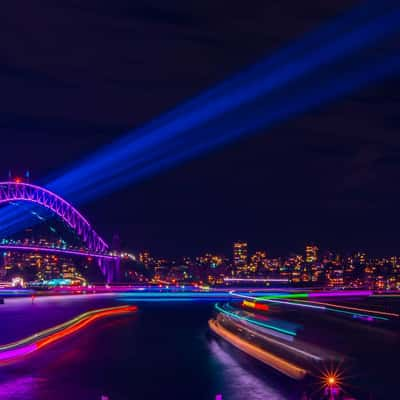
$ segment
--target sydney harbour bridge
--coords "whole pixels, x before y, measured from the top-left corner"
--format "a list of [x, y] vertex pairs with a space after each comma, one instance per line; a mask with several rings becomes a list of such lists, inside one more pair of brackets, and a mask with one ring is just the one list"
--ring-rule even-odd
[[77, 249], [62, 248], [38, 245], [11, 243], [4, 243], [0, 244], [0, 249], [18, 251], [32, 251], [48, 253], [53, 253], [96, 258], [99, 267], [108, 283], [119, 279], [120, 262], [121, 256], [115, 252], [110, 252], [110, 247], [106, 242], [93, 228], [87, 219], [70, 203], [58, 195], [43, 187], [18, 180], [19, 181], [10, 181], [0, 182], [0, 204], [8, 203], [16, 201], [29, 202], [45, 208], [53, 213], [60, 218], [80, 237], [85, 247]]

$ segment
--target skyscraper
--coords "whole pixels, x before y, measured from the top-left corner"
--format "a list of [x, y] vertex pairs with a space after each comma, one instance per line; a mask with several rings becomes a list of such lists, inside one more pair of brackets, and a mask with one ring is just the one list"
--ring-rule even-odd
[[233, 243], [233, 263], [235, 267], [239, 267], [247, 264], [248, 252], [248, 246], [247, 242], [239, 241]]
[[265, 251], [256, 251], [251, 257], [251, 267], [254, 273], [255, 272], [259, 272], [261, 271], [266, 272], [267, 270], [267, 256]]
[[318, 258], [318, 247], [314, 245], [307, 245], [306, 248], [305, 253], [306, 251], [306, 262], [310, 264], [316, 262]]

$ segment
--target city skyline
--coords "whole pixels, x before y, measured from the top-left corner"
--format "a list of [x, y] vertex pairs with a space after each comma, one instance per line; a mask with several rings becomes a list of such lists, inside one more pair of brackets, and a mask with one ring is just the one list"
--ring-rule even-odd
[[[148, 284], [157, 286], [161, 284], [172, 287], [206, 285], [223, 288], [236, 283], [242, 284], [256, 282], [260, 285], [273, 281], [291, 288], [309, 286], [307, 287], [344, 288], [379, 290], [400, 290], [400, 256], [374, 257], [364, 252], [349, 254], [320, 249], [315, 243], [307, 244], [302, 252], [276, 257], [270, 255], [264, 250], [253, 251], [244, 240], [232, 243], [230, 254], [217, 254], [210, 252], [194, 257], [183, 257], [172, 259], [156, 256], [146, 249], [135, 255], [124, 252], [120, 253], [121, 260], [118, 266], [118, 283], [139, 285]], [[29, 239], [14, 241], [2, 241], [3, 254], [0, 260], [0, 282], [8, 286], [10, 282], [35, 288], [48, 288], [66, 285], [89, 287], [93, 284], [101, 282], [103, 278], [93, 256], [74, 257], [68, 252], [74, 248], [63, 242], [55, 244], [43, 238], [30, 243]], [[25, 245], [23, 251], [18, 245]]]
[[[349, 256], [358, 253], [364, 253], [373, 258], [385, 258], [395, 256], [400, 256], [400, 251], [388, 252], [372, 252], [364, 247], [346, 248], [340, 249], [327, 246], [319, 246], [319, 243], [314, 241], [310, 242], [304, 241], [303, 244], [296, 247], [291, 248], [287, 251], [278, 252], [270, 250], [271, 247], [261, 245], [259, 246], [253, 244], [247, 241], [242, 241], [247, 243], [249, 256], [257, 252], [262, 251], [267, 253], [268, 257], [273, 258], [286, 257], [295, 254], [303, 254], [306, 258], [306, 247], [309, 245], [318, 245], [318, 254], [329, 252], [345, 256]], [[179, 254], [163, 253], [154, 248], [149, 247], [130, 249], [138, 254], [145, 252], [149, 252], [153, 255], [162, 258], [174, 259], [177, 260], [186, 257], [194, 258], [209, 253], [224, 256], [228, 256], [233, 259], [232, 244], [237, 241], [229, 242], [225, 240], [224, 245], [217, 247], [205, 247], [196, 252], [189, 254], [183, 251]]]
[[[168, 257], [164, 255], [153, 252], [149, 249], [137, 249], [137, 261], [146, 264], [143, 260], [151, 258], [163, 259], [180, 263], [186, 259], [196, 260], [200, 259], [204, 256], [221, 257], [229, 262], [233, 265], [237, 266], [248, 263], [252, 257], [262, 254], [262, 257], [269, 259], [285, 259], [296, 256], [301, 257], [304, 262], [309, 263], [321, 262], [325, 257], [339, 257], [343, 262], [348, 258], [361, 257], [366, 261], [381, 260], [388, 260], [392, 258], [400, 258], [400, 254], [394, 254], [378, 255], [369, 253], [363, 249], [340, 251], [330, 248], [320, 248], [314, 242], [305, 244], [303, 248], [297, 251], [293, 251], [283, 254], [272, 254], [265, 249], [267, 248], [253, 247], [248, 242], [240, 240], [231, 243], [231, 247], [229, 251], [225, 252], [220, 252], [209, 249], [197, 254], [193, 255], [182, 254], [175, 257]], [[237, 244], [240, 244], [240, 249], [237, 248]], [[243, 244], [245, 248], [243, 253]]]

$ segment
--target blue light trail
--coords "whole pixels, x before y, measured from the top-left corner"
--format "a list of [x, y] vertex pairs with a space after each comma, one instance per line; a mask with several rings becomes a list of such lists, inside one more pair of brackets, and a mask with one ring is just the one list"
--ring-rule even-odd
[[235, 314], [224, 309], [218, 304], [218, 303], [214, 305], [215, 309], [222, 313], [227, 315], [234, 319], [241, 321], [245, 321], [257, 326], [274, 330], [275, 331], [293, 336], [296, 336], [296, 332], [291, 330], [281, 328], [277, 326], [270, 323], [268, 323], [262, 322], [253, 318], [246, 317]]

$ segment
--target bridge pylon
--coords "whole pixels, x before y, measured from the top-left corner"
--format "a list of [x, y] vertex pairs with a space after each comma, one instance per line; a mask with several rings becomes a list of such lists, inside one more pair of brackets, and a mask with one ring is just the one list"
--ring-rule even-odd
[[106, 279], [106, 283], [109, 284], [111, 283], [120, 281], [120, 257], [116, 257], [112, 259], [105, 259], [99, 258], [98, 261], [99, 266], [102, 272]]

